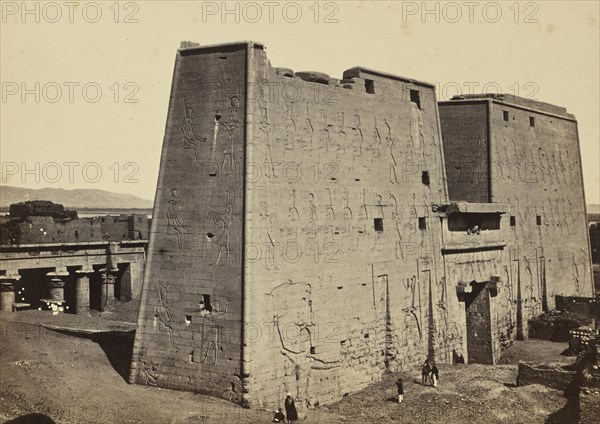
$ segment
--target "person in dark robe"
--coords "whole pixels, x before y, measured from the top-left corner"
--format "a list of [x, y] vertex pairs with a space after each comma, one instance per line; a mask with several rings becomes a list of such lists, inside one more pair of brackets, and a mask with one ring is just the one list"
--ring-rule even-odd
[[423, 363], [422, 372], [422, 384], [425, 385], [426, 385], [429, 379], [429, 374], [431, 370], [428, 359], [427, 358], [424, 364]]
[[285, 402], [285, 406], [287, 421], [289, 423], [293, 422], [298, 420], [298, 415], [294, 400], [291, 394], [292, 393], [287, 393], [286, 399]]
[[402, 403], [404, 394], [403, 385], [403, 381], [401, 377], [399, 377], [396, 383], [397, 387], [398, 395], [398, 403]]
[[282, 411], [279, 407], [276, 411], [272, 422], [277, 423], [284, 423], [285, 421], [285, 416]]

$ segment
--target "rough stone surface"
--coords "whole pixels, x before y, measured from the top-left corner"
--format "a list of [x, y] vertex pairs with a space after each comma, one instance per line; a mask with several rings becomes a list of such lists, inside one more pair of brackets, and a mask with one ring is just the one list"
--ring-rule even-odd
[[560, 363], [531, 363], [519, 362], [518, 369], [517, 385], [522, 386], [532, 384], [540, 384], [558, 390], [564, 391], [573, 381], [576, 375], [575, 369], [571, 366], [566, 366]]
[[457, 201], [463, 200], [502, 203], [508, 205], [508, 212], [502, 216], [501, 227], [505, 243], [503, 264], [498, 272], [506, 285], [499, 295], [498, 303], [509, 312], [499, 319], [499, 331], [514, 328], [521, 339], [528, 335], [527, 320], [555, 307], [557, 296], [594, 296], [583, 186], [577, 124], [573, 116], [562, 108], [509, 95], [483, 95], [439, 103], [440, 118], [444, 142], [445, 165], [450, 200]]

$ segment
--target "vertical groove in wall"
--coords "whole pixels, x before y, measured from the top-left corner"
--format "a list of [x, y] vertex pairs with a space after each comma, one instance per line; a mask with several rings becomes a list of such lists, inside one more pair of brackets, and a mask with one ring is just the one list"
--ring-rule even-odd
[[494, 200], [492, 192], [492, 183], [494, 179], [492, 175], [492, 171], [494, 168], [492, 160], [492, 140], [491, 136], [492, 126], [492, 119], [491, 114], [492, 110], [492, 102], [491, 100], [487, 102], [487, 106], [486, 110], [487, 114], [487, 141], [486, 139], [488, 154], [488, 176], [487, 174], [488, 182], [488, 202], [493, 202]]
[[242, 394], [239, 400], [242, 405], [244, 404], [245, 376], [247, 371], [245, 365], [245, 343], [246, 337], [245, 330], [247, 301], [246, 296], [246, 267], [245, 267], [247, 231], [246, 218], [247, 205], [246, 176], [249, 147], [248, 149], [249, 138], [253, 135], [250, 127], [249, 110], [250, 106], [249, 83], [251, 79], [250, 73], [253, 65], [252, 58], [252, 53], [254, 47], [252, 43], [248, 43], [246, 47], [246, 64], [244, 85], [245, 99], [244, 124], [243, 146], [244, 156], [242, 175], [242, 228], [241, 235], [242, 239], [241, 252], [241, 275], [240, 279], [241, 285], [241, 306], [240, 355], [240, 378], [242, 390]]

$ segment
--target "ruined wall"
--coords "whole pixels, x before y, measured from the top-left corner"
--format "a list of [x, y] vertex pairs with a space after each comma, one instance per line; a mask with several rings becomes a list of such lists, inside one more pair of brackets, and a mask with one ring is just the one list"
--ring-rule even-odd
[[31, 216], [24, 221], [17, 224], [17, 231], [14, 243], [19, 244], [81, 242], [103, 241], [101, 221], [97, 218], [71, 220], [64, 222], [57, 222], [53, 217]]
[[131, 371], [130, 382], [207, 393], [236, 401], [240, 393], [242, 294], [242, 250], [244, 137], [246, 44], [235, 44], [217, 48], [182, 48], [177, 55], [153, 216], [149, 248]]
[[87, 218], [79, 218], [67, 220], [61, 220], [48, 216], [28, 216], [23, 221], [13, 220], [1, 224], [5, 232], [1, 244], [8, 244], [61, 243], [90, 242], [107, 240], [111, 241], [132, 240], [147, 240], [148, 234], [148, 218], [144, 215], [121, 215]]
[[308, 406], [339, 399], [344, 393], [355, 391], [379, 379], [386, 366], [394, 368], [423, 361], [434, 348], [429, 332], [435, 335], [435, 323], [429, 316], [430, 303], [447, 302], [439, 249], [440, 220], [432, 211], [431, 204], [446, 202], [436, 102], [432, 87], [357, 68], [345, 72], [342, 82], [316, 74], [311, 82], [294, 76], [293, 71], [272, 69], [263, 51], [255, 51], [250, 74], [252, 100], [248, 118], [251, 134], [248, 141], [246, 279], [245, 320], [248, 325], [245, 365], [249, 403], [276, 407], [290, 390], [299, 403]]

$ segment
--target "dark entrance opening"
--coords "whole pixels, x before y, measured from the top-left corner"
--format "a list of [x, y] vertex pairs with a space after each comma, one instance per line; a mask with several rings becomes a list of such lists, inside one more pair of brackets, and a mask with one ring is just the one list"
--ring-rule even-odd
[[482, 283], [471, 281], [472, 293], [465, 293], [467, 343], [468, 363], [495, 364], [496, 359], [495, 354], [495, 349], [493, 337], [494, 331], [492, 323], [492, 317], [491, 302], [492, 290], [488, 290], [486, 281]]
[[90, 294], [89, 293], [90, 299], [89, 298], [90, 305], [90, 309], [96, 310], [100, 310], [101, 306], [101, 297], [102, 283], [101, 285], [102, 278], [100, 270], [106, 267], [104, 265], [93, 265], [94, 273], [89, 276]]
[[15, 294], [15, 303], [27, 304], [30, 306], [21, 306], [20, 309], [37, 309], [42, 306], [41, 299], [48, 297], [50, 278], [46, 276], [47, 273], [55, 270], [55, 268], [38, 268], [34, 269], [20, 269], [19, 274], [21, 277], [19, 281], [15, 282], [14, 286]]
[[116, 299], [122, 302], [127, 302], [131, 301], [132, 297], [131, 276], [129, 263], [121, 263], [117, 265], [119, 270], [115, 280], [115, 286], [114, 290]]

